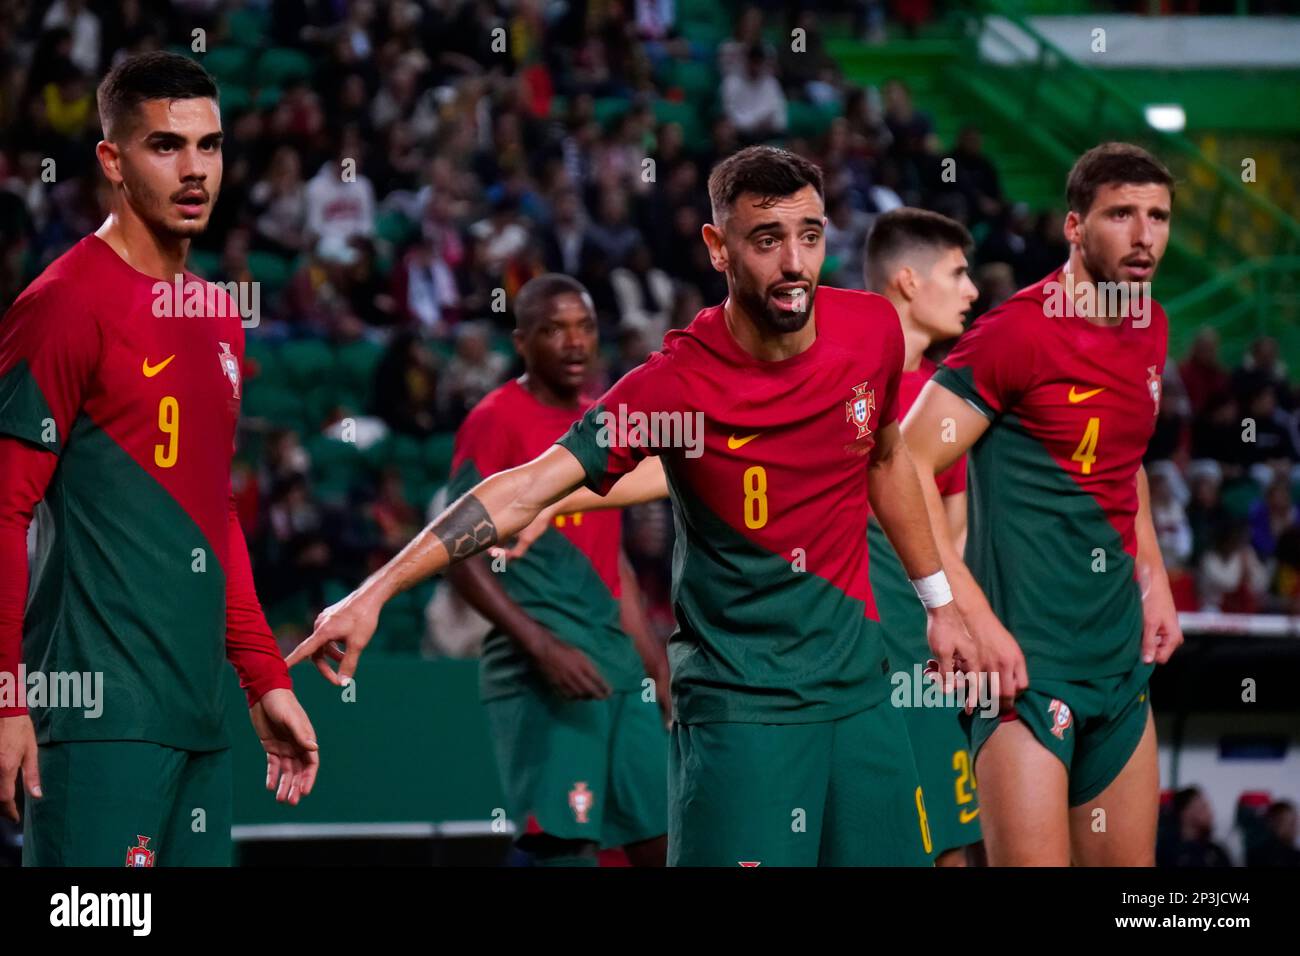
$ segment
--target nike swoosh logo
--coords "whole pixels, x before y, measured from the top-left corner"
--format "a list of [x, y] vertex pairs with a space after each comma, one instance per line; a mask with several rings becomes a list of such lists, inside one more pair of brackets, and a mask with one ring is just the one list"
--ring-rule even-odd
[[757, 433], [741, 438], [737, 438], [734, 434], [729, 437], [727, 443], [728, 449], [733, 450], [738, 449], [758, 437], [762, 433]]
[[142, 371], [146, 378], [150, 378], [154, 377], [163, 371], [176, 356], [173, 354], [159, 364], [150, 367], [147, 357], [144, 359]]
[[1071, 386], [1068, 396], [1068, 399], [1071, 404], [1076, 404], [1084, 401], [1096, 395], [1105, 390], [1104, 386], [1084, 392], [1076, 392], [1075, 386]]
[[959, 820], [961, 824], [967, 824], [974, 820], [979, 815], [980, 809], [976, 808], [973, 810], [963, 810], [959, 811]]

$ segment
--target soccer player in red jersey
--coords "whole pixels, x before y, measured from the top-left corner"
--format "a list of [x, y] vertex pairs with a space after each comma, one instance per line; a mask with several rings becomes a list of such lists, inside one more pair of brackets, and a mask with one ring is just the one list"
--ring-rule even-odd
[[[897, 314], [883, 297], [816, 285], [825, 256], [822, 178], [818, 167], [786, 151], [762, 146], [744, 149], [720, 163], [709, 177], [714, 222], [702, 228], [714, 268], [727, 275], [729, 297], [665, 339], [664, 347], [613, 386], [558, 443], [526, 465], [500, 472], [462, 496], [386, 566], [318, 618], [316, 631], [289, 656], [291, 664], [308, 657], [334, 682], [352, 676], [387, 599], [426, 577], [510, 537], [582, 484], [603, 495], [648, 455], [661, 458], [679, 530], [674, 563], [674, 599], [678, 629], [669, 645], [674, 720], [669, 751], [669, 863], [692, 865], [928, 865], [928, 823], [902, 716], [888, 703], [890, 668], [869, 583], [866, 540], [868, 500], [927, 605], [930, 645], [946, 676], [958, 665], [977, 670], [979, 655], [950, 599], [916, 476], [896, 421], [904, 347]], [[323, 658], [342, 659], [337, 674]]]
[[1167, 342], [1167, 316], [1148, 291], [1168, 240], [1174, 180], [1159, 160], [1134, 145], [1108, 142], [1080, 156], [1068, 178], [1065, 234], [1072, 250], [1065, 266], [978, 319], [958, 342], [908, 415], [903, 433], [918, 463], [932, 520], [941, 529], [946, 522], [933, 476], [970, 450], [971, 520], [964, 562], [943, 532], [937, 535], [954, 593], [991, 669], [997, 670], [1006, 706], [998, 716], [977, 716], [972, 729], [987, 851], [992, 865], [1153, 865], [1158, 803], [1157, 753], [1146, 685], [1154, 665], [1166, 661], [1183, 640], [1154, 530], [1142, 460], [1159, 408]]
[[[222, 182], [221, 127], [215, 82], [197, 63], [169, 52], [129, 58], [110, 71], [97, 92], [104, 137], [96, 152], [113, 194], [110, 218], [53, 263], [25, 290], [0, 322], [0, 689], [90, 680], [95, 702], [33, 698], [30, 710], [0, 696], [0, 809], [16, 821], [16, 773], [21, 770], [27, 800], [23, 854], [27, 865], [217, 865], [230, 863], [231, 759], [225, 727], [223, 659], [237, 668], [267, 760], [267, 787], [292, 805], [311, 790], [318, 768], [317, 744], [256, 598], [245, 542], [233, 506], [229, 475], [240, 399], [244, 331], [236, 304], [175, 310], [171, 298], [192, 238], [204, 231]], [[29, 603], [26, 535], [35, 511], [38, 531]], [[186, 273], [186, 299], [211, 303], [208, 285]]]
[[[932, 693], [930, 701], [913, 689], [928, 657], [924, 611], [893, 548], [875, 520], [869, 526], [871, 588], [876, 600], [894, 672], [895, 691], [890, 700], [902, 709], [924, 794], [937, 866], [966, 866], [967, 848], [980, 841], [979, 807], [967, 733], [961, 722], [962, 708]], [[956, 221], [927, 210], [904, 207], [880, 215], [867, 238], [864, 274], [867, 288], [888, 298], [898, 312], [907, 351], [900, 383], [899, 414], [904, 416], [937, 367], [925, 354], [935, 344], [956, 338], [963, 332], [964, 318], [979, 294], [969, 276], [966, 253], [973, 243], [967, 230]], [[963, 455], [936, 477], [955, 550], [961, 552], [966, 532], [966, 463]]]
[[[597, 865], [597, 848], [623, 846], [634, 865], [663, 865], [666, 853], [667, 738], [663, 725], [668, 696], [668, 663], [663, 649], [650, 634], [630, 567], [621, 551], [621, 512], [558, 513], [527, 555], [514, 560], [475, 558], [451, 567], [448, 577], [467, 602], [493, 624], [481, 656], [480, 683], [510, 813], [524, 830], [517, 843], [540, 865]], [[566, 275], [546, 274], [526, 282], [515, 299], [515, 345], [525, 364], [525, 373], [493, 391], [477, 404], [456, 434], [450, 494], [464, 494], [493, 474], [530, 462], [563, 435], [591, 402], [582, 392], [599, 344], [594, 307], [585, 287]]]

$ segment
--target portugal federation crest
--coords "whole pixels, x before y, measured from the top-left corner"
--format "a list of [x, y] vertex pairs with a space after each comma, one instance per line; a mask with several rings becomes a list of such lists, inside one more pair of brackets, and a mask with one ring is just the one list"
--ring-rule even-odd
[[219, 359], [223, 373], [230, 382], [233, 389], [233, 398], [240, 399], [240, 385], [241, 379], [239, 363], [237, 357], [232, 354], [230, 344], [220, 341], [222, 351], [219, 355]]
[[1053, 719], [1052, 734], [1063, 741], [1065, 731], [1071, 726], [1073, 721], [1071, 710], [1066, 703], [1058, 699], [1053, 699], [1050, 703], [1048, 709]]
[[868, 424], [870, 415], [876, 406], [874, 394], [874, 389], [868, 388], [869, 382], [864, 382], [855, 386], [852, 398], [846, 401], [846, 421], [855, 425], [857, 429], [856, 440], [871, 434]]
[[125, 866], [129, 868], [151, 868], [155, 866], [154, 860], [155, 852], [146, 848], [151, 838], [143, 835], [137, 835], [138, 845], [127, 850]]
[[1161, 378], [1157, 372], [1157, 368], [1154, 365], [1147, 368], [1148, 374], [1147, 385], [1154, 404], [1154, 409], [1153, 414], [1158, 416], [1161, 396]]
[[594, 795], [587, 787], [586, 782], [578, 781], [569, 793], [568, 800], [569, 805], [573, 811], [577, 822], [583, 824], [588, 822], [588, 814], [594, 802]]

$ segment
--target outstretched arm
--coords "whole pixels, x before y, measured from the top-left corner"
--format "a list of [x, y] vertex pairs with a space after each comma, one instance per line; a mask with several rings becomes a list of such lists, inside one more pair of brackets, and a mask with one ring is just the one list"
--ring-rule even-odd
[[528, 526], [519, 532], [512, 546], [492, 549], [493, 555], [503, 555], [512, 560], [523, 556], [557, 516], [583, 512], [622, 508], [668, 497], [667, 481], [663, 468], [662, 459], [658, 456], [651, 456], [644, 459], [630, 472], [621, 478], [604, 497], [587, 488], [581, 487], [542, 511]]
[[[286, 658], [290, 667], [310, 656], [326, 679], [341, 685], [351, 680], [361, 653], [373, 636], [381, 609], [391, 597], [517, 533], [536, 517], [541, 510], [576, 489], [587, 477], [577, 457], [557, 444], [527, 464], [494, 474], [478, 484], [438, 516], [390, 561], [364, 581], [353, 593], [318, 616], [315, 631]], [[324, 659], [327, 655], [341, 662], [337, 674]], [[344, 646], [342, 653], [329, 651], [331, 641]]]
[[981, 648], [985, 667], [997, 675], [999, 697], [1008, 703], [1028, 684], [1024, 656], [1018, 644], [997, 618], [957, 548], [957, 532], [950, 526], [945, 506], [935, 477], [969, 450], [989, 426], [989, 420], [959, 396], [931, 380], [925, 385], [903, 423], [902, 433], [916, 466], [926, 509], [935, 531], [935, 540], [958, 608]]

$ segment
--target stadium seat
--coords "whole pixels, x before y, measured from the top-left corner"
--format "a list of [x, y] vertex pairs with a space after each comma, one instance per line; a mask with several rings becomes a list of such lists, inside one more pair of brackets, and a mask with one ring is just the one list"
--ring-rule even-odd
[[211, 49], [201, 56], [200, 62], [220, 83], [241, 81], [248, 77], [253, 60], [252, 54], [248, 49], [238, 46], [222, 46]]
[[283, 372], [281, 368], [277, 349], [261, 339], [247, 337], [245, 343], [245, 364], [251, 367], [245, 374], [248, 379], [255, 380], [259, 388], [265, 385], [279, 385], [283, 380]]
[[427, 474], [442, 481], [446, 481], [450, 475], [453, 448], [455, 437], [454, 433], [442, 433], [433, 435], [425, 441], [424, 452], [424, 458]]
[[212, 280], [220, 273], [220, 253], [199, 249], [191, 249], [187, 262], [188, 269], [196, 275], [206, 279]]
[[268, 111], [273, 109], [277, 106], [283, 96], [281, 88], [273, 85], [269, 86], [264, 85], [259, 90], [255, 98], [255, 106], [260, 111]]
[[259, 251], [249, 251], [248, 256], [248, 266], [254, 280], [262, 284], [263, 305], [266, 299], [279, 294], [292, 276], [292, 268], [290, 260], [274, 253]]
[[230, 42], [249, 49], [261, 47], [267, 40], [267, 17], [262, 11], [244, 8], [230, 11], [227, 21], [227, 37]]
[[246, 417], [264, 419], [275, 426], [289, 428], [300, 432], [304, 430], [305, 420], [303, 404], [298, 394], [291, 390], [268, 385], [259, 384], [257, 387], [248, 389], [243, 400], [243, 413]]
[[375, 233], [377, 238], [388, 242], [397, 247], [402, 246], [415, 236], [419, 227], [398, 210], [390, 210], [377, 216], [375, 222]]
[[372, 393], [375, 371], [383, 354], [383, 347], [376, 343], [362, 339], [340, 347], [335, 351], [336, 373], [340, 381], [352, 392], [363, 397], [363, 406], [355, 409], [359, 413], [367, 410], [369, 399]]
[[595, 100], [593, 106], [594, 119], [600, 124], [602, 128], [608, 130], [614, 122], [630, 109], [631, 104], [628, 99], [620, 97], [603, 97]]
[[312, 65], [310, 59], [300, 51], [289, 48], [271, 48], [264, 52], [258, 62], [257, 69], [258, 83], [263, 86], [282, 86], [292, 81], [309, 79], [312, 72]]
[[224, 119], [247, 111], [252, 107], [253, 99], [248, 89], [228, 80], [219, 80], [219, 87], [220, 106]]
[[326, 384], [334, 371], [334, 355], [330, 348], [322, 342], [314, 340], [296, 340], [284, 343], [280, 349], [280, 357], [285, 371], [288, 384], [304, 392], [319, 385]]

